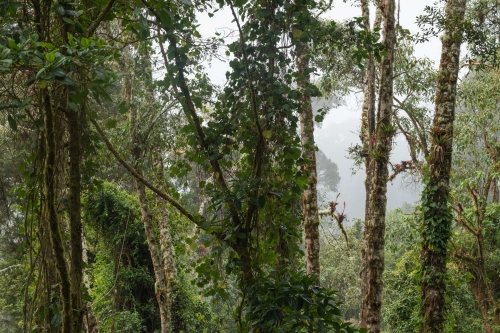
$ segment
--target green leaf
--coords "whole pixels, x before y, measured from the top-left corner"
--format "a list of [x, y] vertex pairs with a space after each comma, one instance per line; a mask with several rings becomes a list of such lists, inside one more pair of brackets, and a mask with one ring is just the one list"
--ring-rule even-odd
[[45, 57], [47, 60], [47, 61], [51, 63], [54, 62], [55, 58], [55, 53], [51, 52], [50, 53], [46, 53], [45, 56]]
[[28, 79], [24, 84], [25, 87], [29, 87], [30, 86], [36, 81], [36, 77], [31, 77], [33, 78]]
[[298, 39], [302, 36], [303, 32], [301, 30], [297, 29], [293, 29], [292, 32], [293, 38]]
[[269, 130], [265, 130], [267, 131], [263, 131], [262, 136], [263, 134], [264, 138], [269, 140], [272, 136], [272, 132]]
[[9, 48], [15, 51], [19, 51], [19, 47], [16, 42], [12, 39], [10, 39], [9, 38], [8, 43]]
[[84, 37], [82, 37], [80, 42], [81, 44], [84, 48], [88, 48], [91, 44], [91, 41], [88, 39]]
[[192, 0], [181, 0], [182, 3], [189, 6], [193, 6], [192, 2], [190, 1]]
[[14, 118], [9, 114], [8, 117], [8, 121], [9, 125], [13, 131], [17, 131], [17, 124]]
[[170, 13], [165, 9], [163, 9], [163, 10], [159, 12], [159, 14], [162, 26], [165, 28], [170, 28], [172, 24], [172, 18]]
[[117, 121], [114, 119], [109, 119], [106, 123], [106, 127], [112, 129], [112, 128], [116, 128], [117, 124]]

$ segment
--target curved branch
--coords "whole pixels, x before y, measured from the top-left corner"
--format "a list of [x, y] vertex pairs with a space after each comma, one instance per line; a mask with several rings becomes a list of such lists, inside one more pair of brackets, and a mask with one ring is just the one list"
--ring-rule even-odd
[[172, 197], [163, 191], [152, 184], [138, 173], [135, 169], [126, 162], [119, 154], [107, 138], [104, 132], [94, 119], [90, 119], [91, 123], [93, 124], [97, 131], [105, 142], [106, 146], [120, 164], [128, 171], [139, 181], [155, 193], [160, 197], [168, 202], [174, 206], [179, 212], [190, 220], [198, 226], [201, 227], [202, 217], [194, 216], [190, 213], [177, 201]]

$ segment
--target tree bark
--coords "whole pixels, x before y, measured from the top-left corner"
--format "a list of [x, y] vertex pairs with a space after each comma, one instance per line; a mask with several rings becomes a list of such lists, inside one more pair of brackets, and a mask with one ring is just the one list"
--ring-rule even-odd
[[431, 137], [431, 150], [429, 158], [430, 170], [425, 180], [425, 185], [422, 194], [422, 206], [423, 214], [421, 262], [421, 308], [422, 324], [420, 332], [425, 333], [442, 332], [445, 318], [444, 313], [446, 284], [445, 284], [447, 245], [450, 235], [452, 216], [448, 203], [450, 189], [449, 184], [452, 156], [453, 125], [455, 114], [456, 91], [459, 68], [459, 58], [462, 39], [462, 23], [466, 6], [466, 0], [449, 0], [446, 5], [446, 25], [445, 32], [442, 38], [442, 50], [437, 85], [435, 104], [435, 112]]
[[311, 101], [311, 97], [307, 92], [310, 83], [309, 66], [309, 48], [306, 42], [299, 42], [297, 46], [296, 61], [299, 74], [304, 75], [305, 79], [298, 82], [298, 86], [302, 93], [300, 120], [300, 131], [302, 150], [302, 155], [306, 160], [303, 170], [307, 176], [307, 187], [303, 193], [303, 215], [305, 238], [305, 247], [306, 273], [310, 276], [316, 276], [319, 281], [320, 269], [319, 255], [320, 251], [319, 228], [319, 220], [317, 198], [317, 184], [316, 153], [314, 135], [314, 116]]
[[73, 315], [73, 330], [75, 333], [82, 332], [83, 328], [83, 316], [84, 312], [82, 295], [83, 279], [83, 260], [82, 237], [81, 202], [81, 187], [80, 164], [81, 157], [80, 140], [80, 126], [77, 112], [69, 110], [66, 113], [68, 123], [69, 141], [69, 156], [70, 160], [69, 171], [69, 206], [71, 257], [70, 263], [71, 292], [71, 303]]
[[[375, 89], [375, 63], [373, 54], [370, 54], [366, 64], [366, 71], [364, 99], [362, 110], [362, 120], [360, 138], [365, 156], [365, 171], [366, 175], [365, 182], [365, 220], [370, 214], [370, 210], [369, 199], [371, 191], [372, 168], [370, 168], [371, 160], [370, 153], [373, 146], [372, 141], [375, 125], [375, 102], [376, 98]], [[361, 285], [361, 296], [365, 295], [367, 291], [367, 274], [366, 253], [364, 249], [362, 251], [362, 265], [360, 273]], [[369, 5], [368, 0], [361, 0], [363, 23], [367, 32], [370, 31]], [[366, 308], [361, 305], [360, 322], [361, 327], [366, 327]], [[378, 9], [374, 28], [380, 27], [380, 12]], [[369, 235], [369, 226], [365, 225], [364, 232]]]
[[384, 20], [383, 38], [386, 54], [380, 66], [380, 82], [379, 99], [374, 137], [369, 139], [373, 142], [373, 146], [369, 153], [370, 154], [367, 174], [370, 178], [367, 187], [369, 191], [365, 220], [364, 249], [364, 270], [365, 278], [362, 297], [362, 315], [367, 328], [373, 333], [380, 333], [382, 296], [383, 284], [385, 232], [385, 221], [387, 197], [388, 167], [389, 157], [392, 146], [392, 138], [395, 133], [392, 123], [393, 85], [394, 50], [396, 41], [395, 24], [395, 0], [384, 0], [380, 4]]
[[43, 98], [43, 111], [45, 130], [44, 132], [46, 153], [45, 160], [44, 180], [45, 184], [45, 204], [50, 232], [50, 237], [53, 253], [55, 257], [55, 263], [61, 282], [60, 286], [62, 307], [62, 333], [72, 333], [72, 323], [71, 290], [71, 282], [66, 261], [63, 240], [60, 229], [56, 206], [56, 177], [56, 124], [54, 112], [49, 94], [45, 90]]

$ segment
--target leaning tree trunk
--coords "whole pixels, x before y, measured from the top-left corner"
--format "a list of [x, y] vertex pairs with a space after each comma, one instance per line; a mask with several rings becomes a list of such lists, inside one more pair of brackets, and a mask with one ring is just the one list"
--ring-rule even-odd
[[388, 167], [389, 157], [392, 146], [392, 140], [395, 133], [392, 120], [393, 82], [394, 52], [396, 39], [395, 26], [395, 0], [385, 0], [380, 4], [384, 18], [383, 41], [385, 45], [386, 54], [380, 66], [380, 82], [379, 99], [377, 115], [377, 122], [374, 130], [373, 147], [369, 152], [370, 158], [367, 174], [372, 178], [367, 180], [369, 192], [365, 220], [364, 249], [364, 278], [366, 279], [363, 283], [362, 308], [361, 312], [364, 317], [366, 327], [370, 329], [371, 333], [380, 333], [383, 282], [382, 280], [384, 268], [384, 254], [385, 220], [387, 199], [386, 195], [388, 178]]
[[422, 195], [422, 208], [423, 214], [421, 262], [421, 312], [422, 320], [421, 333], [442, 332], [444, 323], [446, 259], [447, 255], [447, 245], [450, 235], [452, 216], [449, 204], [449, 183], [452, 159], [452, 148], [453, 126], [455, 114], [456, 91], [459, 68], [459, 58], [462, 39], [462, 26], [466, 5], [466, 0], [448, 0], [446, 7], [446, 25], [445, 32], [442, 38], [442, 50], [437, 85], [435, 104], [435, 112], [431, 136], [431, 151], [429, 161], [430, 166], [429, 173], [424, 182], [425, 186]]
[[307, 176], [307, 187], [304, 191], [303, 196], [303, 216], [305, 236], [305, 243], [306, 273], [310, 276], [316, 276], [319, 280], [320, 270], [319, 254], [320, 252], [319, 227], [319, 221], [317, 197], [317, 184], [316, 153], [314, 135], [314, 118], [310, 95], [306, 92], [310, 83], [309, 66], [309, 48], [306, 42], [301, 42], [297, 45], [296, 62], [299, 74], [304, 75], [304, 79], [297, 83], [302, 92], [301, 110], [300, 117], [300, 130], [302, 150], [302, 154], [306, 161], [304, 165], [304, 171]]
[[[370, 206], [368, 203], [370, 198], [372, 173], [370, 153], [373, 147], [373, 137], [375, 126], [375, 102], [376, 98], [375, 89], [375, 63], [373, 54], [369, 54], [366, 66], [365, 88], [362, 112], [362, 120], [360, 138], [362, 144], [365, 161], [365, 171], [366, 175], [365, 182], [365, 220], [370, 214]], [[362, 265], [360, 273], [361, 285], [361, 295], [365, 295], [367, 291], [367, 273], [366, 254], [363, 248], [362, 253]], [[369, 4], [367, 0], [361, 0], [363, 23], [367, 32], [370, 32]], [[360, 323], [361, 327], [366, 327], [366, 310], [362, 305], [360, 316]], [[379, 9], [377, 9], [377, 15], [374, 24], [374, 29], [379, 28], [381, 23], [381, 14]], [[365, 234], [370, 234], [369, 227], [366, 224], [364, 230]]]
[[[161, 333], [172, 333], [171, 300], [172, 296], [170, 292], [162, 254], [161, 245], [159, 244], [153, 222], [153, 216], [150, 210], [146, 194], [145, 184], [135, 179], [135, 184], [140, 205], [142, 218], [149, 250], [153, 265], [155, 277], [155, 292], [160, 314]], [[133, 149], [132, 154], [135, 168], [140, 174], [140, 162], [144, 157], [144, 141], [139, 133], [138, 114], [136, 109], [133, 106], [130, 111], [130, 120], [131, 136], [133, 143]], [[132, 83], [130, 78], [126, 78], [124, 84], [124, 99], [130, 106], [132, 93]], [[152, 93], [148, 91], [148, 98], [154, 98]]]

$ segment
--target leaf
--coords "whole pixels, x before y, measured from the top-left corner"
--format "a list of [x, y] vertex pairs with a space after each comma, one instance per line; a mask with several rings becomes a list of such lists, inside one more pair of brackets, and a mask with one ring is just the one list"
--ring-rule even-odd
[[193, 6], [192, 2], [190, 1], [192, 0], [181, 0], [182, 3], [189, 6]]
[[36, 77], [31, 77], [33, 78], [28, 79], [24, 84], [25, 87], [29, 87], [30, 86], [36, 81]]
[[19, 48], [17, 44], [13, 39], [9, 39], [8, 42], [9, 48], [15, 51], [19, 51]]
[[8, 117], [8, 121], [9, 125], [13, 131], [17, 131], [17, 124], [14, 118], [9, 114]]
[[109, 119], [106, 123], [106, 127], [112, 129], [112, 128], [116, 128], [117, 122], [115, 119]]
[[272, 132], [269, 130], [265, 130], [264, 132], [263, 130], [262, 136], [263, 134], [264, 138], [269, 140], [272, 136]]
[[84, 37], [82, 37], [80, 43], [81, 41], [81, 44], [84, 48], [88, 48], [90, 46], [91, 42], [90, 40]]
[[297, 29], [293, 29], [292, 32], [293, 38], [298, 39], [302, 36], [303, 32], [301, 30]]
[[170, 13], [165, 9], [161, 11], [160, 10], [159, 14], [162, 26], [165, 28], [170, 28], [172, 24], [172, 18]]
[[55, 58], [55, 54], [51, 52], [52, 53], [46, 53], [45, 55], [45, 59], [46, 57], [47, 61], [51, 63], [54, 62]]

